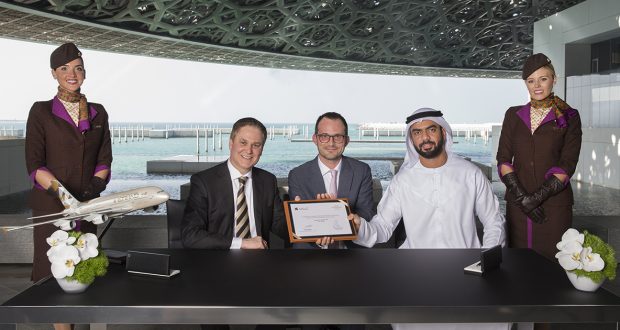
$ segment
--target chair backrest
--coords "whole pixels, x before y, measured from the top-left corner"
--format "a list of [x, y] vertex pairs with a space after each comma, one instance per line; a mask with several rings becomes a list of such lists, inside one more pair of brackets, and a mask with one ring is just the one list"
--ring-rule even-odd
[[186, 204], [185, 200], [180, 200], [170, 199], [166, 202], [167, 212], [167, 218], [168, 240], [168, 248], [175, 249], [179, 249], [183, 248], [181, 237], [181, 223], [183, 218], [185, 206]]

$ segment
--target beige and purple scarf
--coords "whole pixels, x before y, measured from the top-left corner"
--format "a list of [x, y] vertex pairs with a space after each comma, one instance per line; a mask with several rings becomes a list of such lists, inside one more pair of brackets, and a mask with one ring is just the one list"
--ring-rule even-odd
[[71, 103], [75, 103], [79, 102], [79, 106], [78, 129], [82, 132], [86, 131], [90, 129], [90, 121], [89, 110], [86, 97], [78, 91], [74, 92], [69, 91], [59, 86], [57, 96], [60, 100]]

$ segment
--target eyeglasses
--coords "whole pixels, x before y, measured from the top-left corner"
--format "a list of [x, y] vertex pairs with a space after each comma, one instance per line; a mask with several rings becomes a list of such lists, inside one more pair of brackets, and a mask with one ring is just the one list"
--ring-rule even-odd
[[324, 134], [318, 134], [316, 135], [320, 143], [328, 143], [332, 138], [335, 143], [342, 143], [346, 140], [345, 139], [347, 136], [339, 134], [334, 135]]

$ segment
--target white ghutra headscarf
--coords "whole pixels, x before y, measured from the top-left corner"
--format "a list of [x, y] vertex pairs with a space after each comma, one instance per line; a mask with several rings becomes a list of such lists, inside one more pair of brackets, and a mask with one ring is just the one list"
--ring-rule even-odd
[[413, 124], [426, 120], [430, 120], [436, 123], [445, 129], [446, 132], [445, 143], [444, 147], [447, 153], [451, 153], [453, 140], [451, 127], [443, 117], [443, 115], [440, 111], [430, 108], [420, 108], [414, 112], [411, 116], [407, 117], [406, 121], [407, 125], [406, 132], [407, 132], [406, 139], [407, 152], [403, 163], [402, 168], [410, 168], [419, 162], [419, 155], [414, 146], [410, 136], [410, 129]]

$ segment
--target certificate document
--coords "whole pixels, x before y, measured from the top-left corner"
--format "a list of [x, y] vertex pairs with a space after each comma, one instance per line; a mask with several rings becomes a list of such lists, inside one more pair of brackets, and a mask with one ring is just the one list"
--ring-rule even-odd
[[356, 235], [353, 224], [347, 217], [349, 213], [348, 199], [336, 199], [334, 200], [316, 200], [290, 201], [284, 202], [286, 218], [291, 242], [303, 242], [314, 241], [318, 238], [329, 236], [336, 240], [352, 240], [356, 238]]

